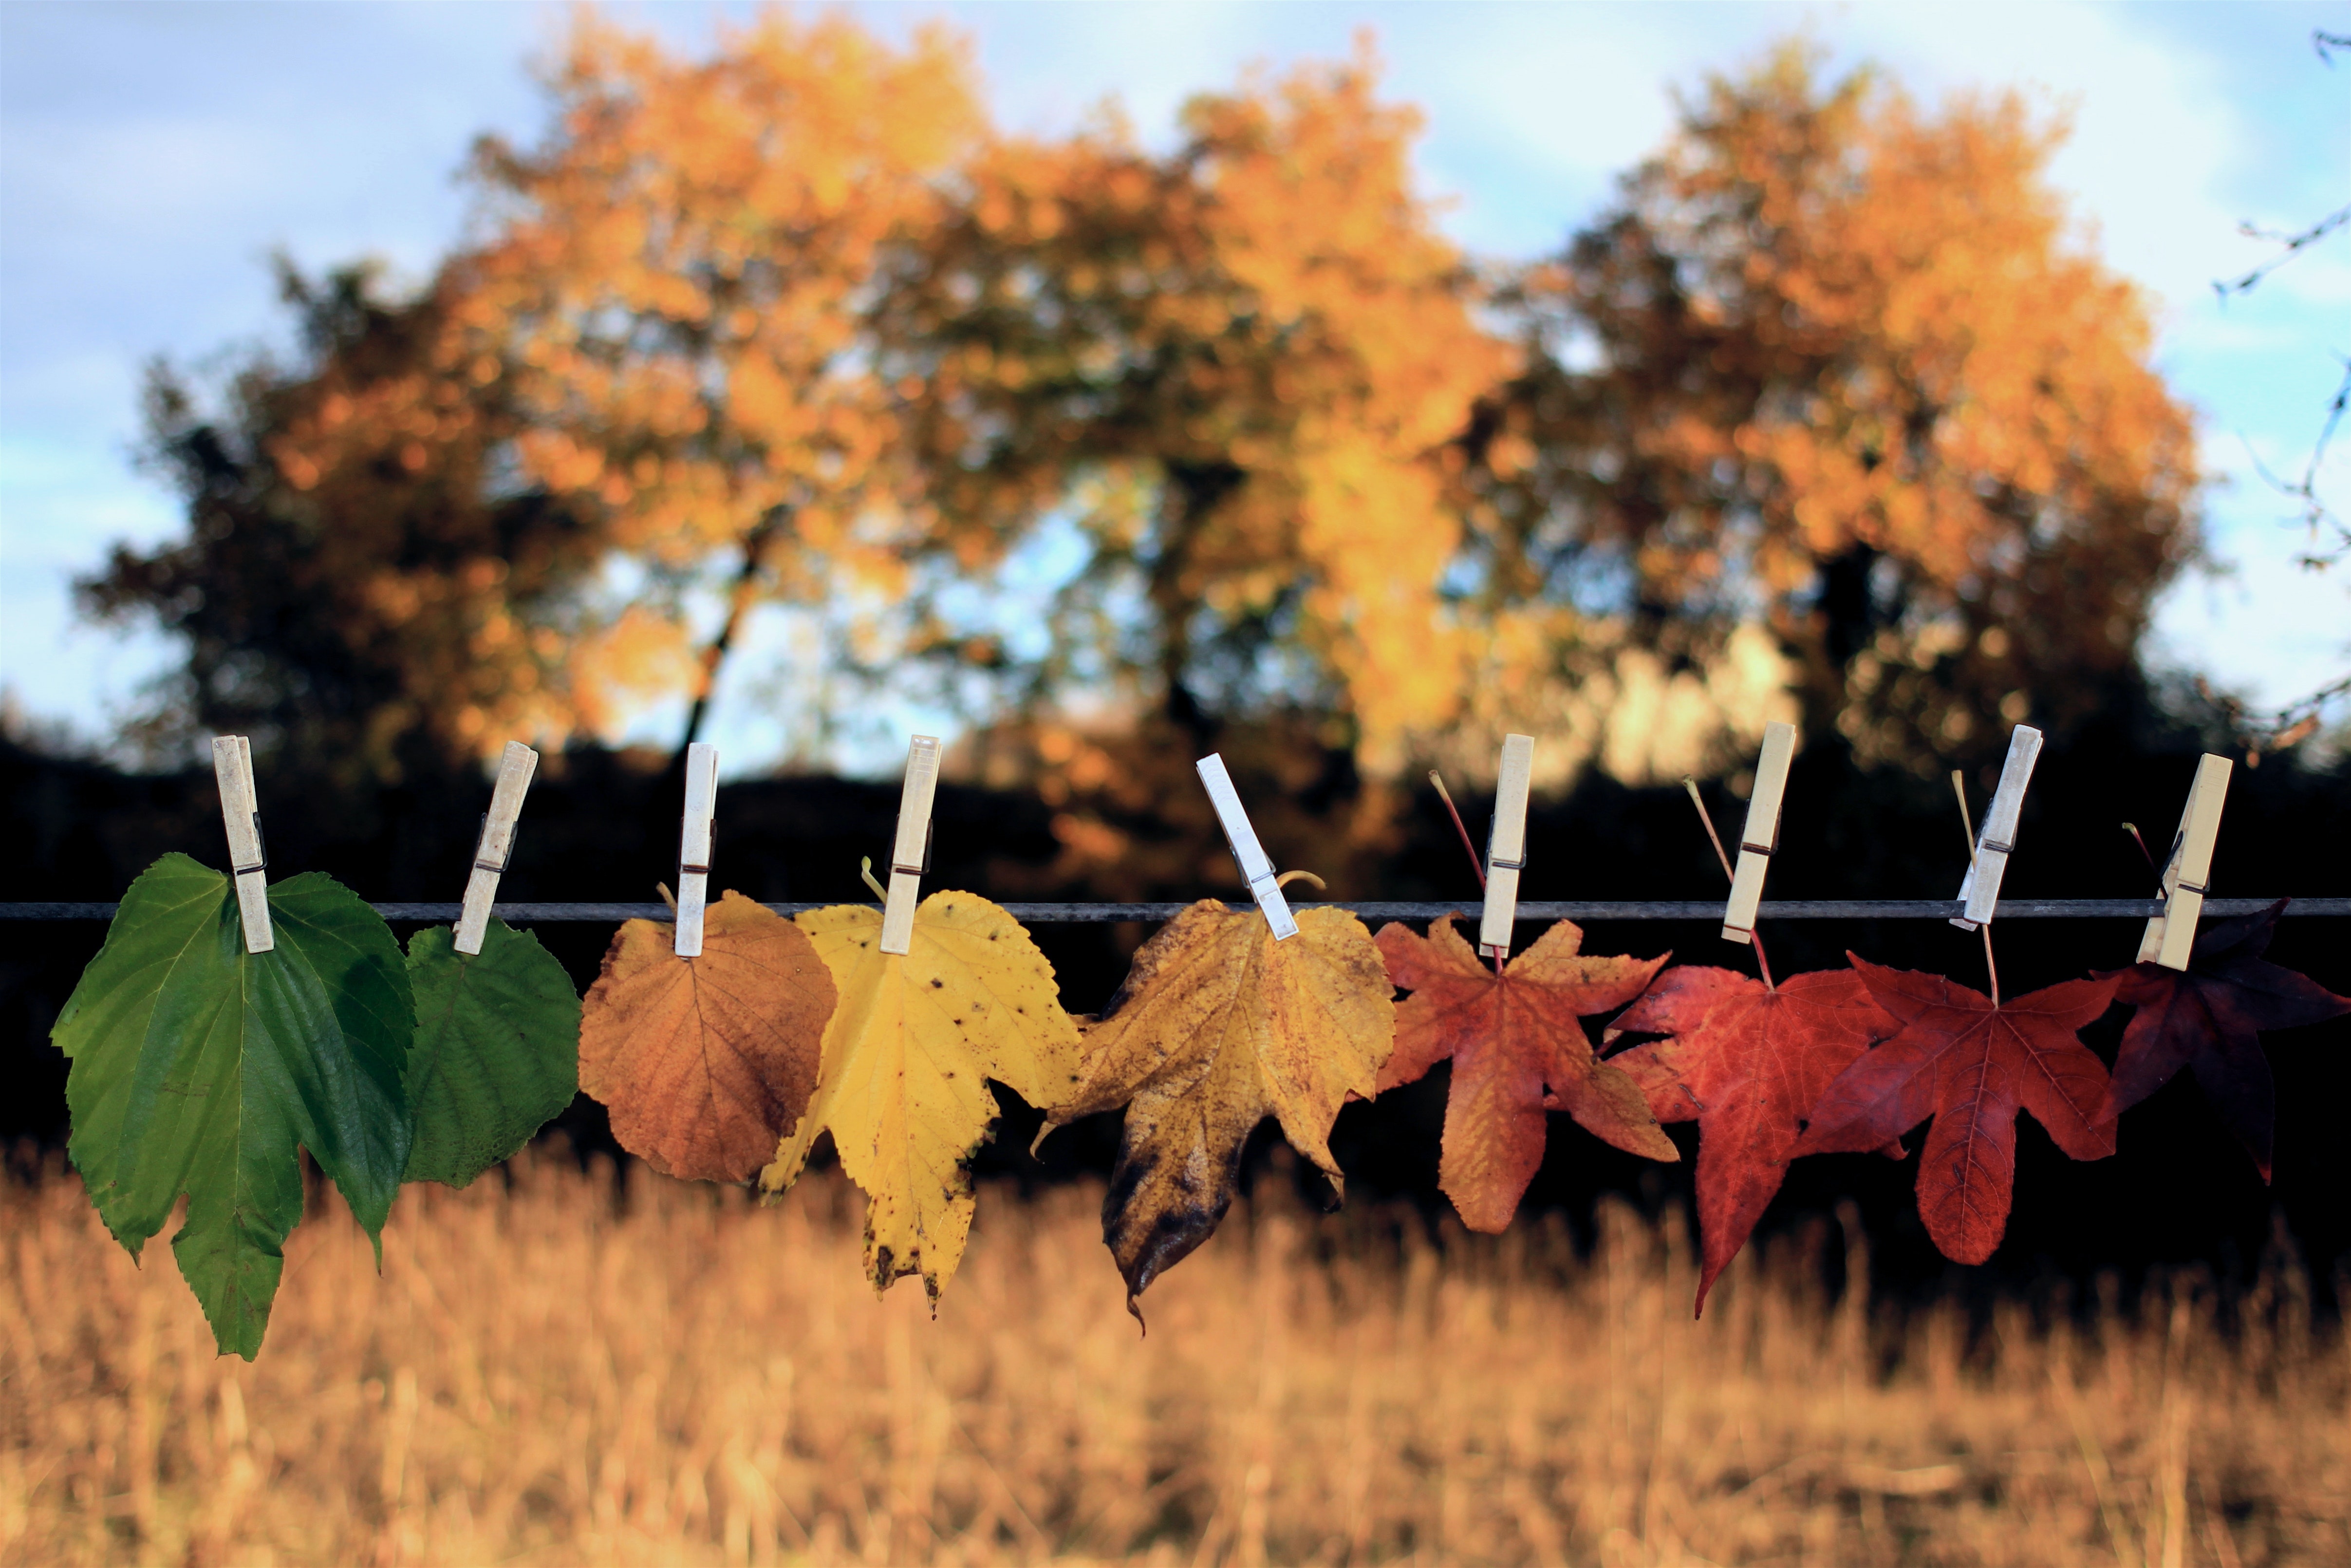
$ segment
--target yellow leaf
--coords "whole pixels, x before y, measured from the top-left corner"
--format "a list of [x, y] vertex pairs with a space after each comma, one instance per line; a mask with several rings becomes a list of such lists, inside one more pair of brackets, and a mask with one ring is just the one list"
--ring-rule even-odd
[[1255, 908], [1237, 912], [1210, 898], [1184, 910], [1138, 952], [1127, 979], [1101, 1019], [1087, 1030], [1084, 1081], [1050, 1115], [1045, 1130], [1123, 1104], [1128, 1105], [1119, 1156], [1104, 1207], [1104, 1237], [1127, 1283], [1130, 1309], [1153, 1279], [1206, 1240], [1231, 1204], [1245, 1140], [1269, 1113], [1277, 1117], [1288, 1140], [1340, 1186], [1343, 1179], [1327, 1145], [1329, 1131], [1347, 1097], [1370, 1098], [1394, 1040], [1393, 989], [1380, 954], [1362, 923], [1344, 910], [1313, 909], [1299, 914], [1297, 936], [1277, 943]]
[[1053, 970], [1019, 925], [996, 904], [968, 893], [941, 891], [919, 904], [906, 956], [879, 952], [880, 910], [871, 905], [840, 905], [797, 916], [833, 977], [841, 999], [824, 1035], [817, 1090], [807, 1112], [760, 1176], [762, 1190], [778, 1193], [798, 1177], [820, 1133], [830, 1130], [846, 1172], [868, 1194], [867, 1264], [877, 1291], [906, 1274], [920, 1273], [934, 1302], [961, 1258], [976, 1203], [967, 1164], [996, 1120], [998, 1106], [985, 1082], [995, 1078], [1041, 1108], [1060, 1103], [1078, 1081], [1079, 1041], [1075, 1026], [1060, 1005]]

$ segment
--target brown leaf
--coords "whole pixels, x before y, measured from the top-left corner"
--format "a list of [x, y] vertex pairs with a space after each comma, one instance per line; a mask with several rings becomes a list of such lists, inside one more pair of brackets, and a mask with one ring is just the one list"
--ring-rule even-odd
[[815, 1086], [820, 1038], [835, 1006], [835, 984], [808, 937], [796, 925], [731, 890], [706, 909], [704, 952], [692, 959], [675, 956], [674, 925], [637, 918], [622, 925], [582, 1005], [580, 1087], [609, 1108], [614, 1138], [664, 1174], [688, 1179], [743, 1182], [773, 1156], [778, 1141], [803, 1114]]
[[1635, 1083], [1614, 1066], [1597, 1061], [1579, 1016], [1608, 1011], [1639, 997], [1668, 957], [1581, 956], [1582, 930], [1570, 921], [1558, 921], [1497, 976], [1445, 916], [1432, 921], [1426, 938], [1395, 923], [1382, 928], [1375, 940], [1395, 985], [1412, 993], [1395, 1010], [1395, 1049], [1378, 1076], [1381, 1092], [1419, 1080], [1440, 1060], [1453, 1061], [1441, 1152], [1440, 1186], [1471, 1230], [1504, 1230], [1541, 1160], [1547, 1138], [1546, 1107], [1565, 1110], [1585, 1129], [1625, 1152], [1667, 1162], [1680, 1158]]
[[1395, 1012], [1388, 976], [1364, 925], [1343, 909], [1310, 909], [1297, 915], [1298, 936], [1278, 943], [1255, 908], [1237, 912], [1210, 898], [1184, 910], [1138, 951], [1125, 983], [1085, 1034], [1086, 1075], [1068, 1101], [1053, 1110], [1044, 1131], [1126, 1103], [1120, 1152], [1103, 1208], [1104, 1237], [1127, 1283], [1130, 1308], [1154, 1278], [1203, 1243], [1231, 1205], [1246, 1138], [1269, 1113], [1277, 1117], [1287, 1138], [1339, 1187], [1343, 1180], [1326, 1143], [1339, 1108], [1349, 1096], [1370, 1098], [1393, 1042]]

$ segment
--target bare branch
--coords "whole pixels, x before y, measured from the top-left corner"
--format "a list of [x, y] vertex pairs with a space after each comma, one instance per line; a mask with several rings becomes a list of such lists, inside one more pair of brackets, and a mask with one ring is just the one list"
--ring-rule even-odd
[[2245, 750], [2247, 766], [2257, 767], [2264, 754], [2286, 751], [2319, 732], [2326, 706], [2351, 695], [2351, 675], [2346, 675], [2299, 698], [2269, 714], [2250, 715], [2236, 698], [2214, 691], [2200, 676], [2196, 683], [2198, 692], [2218, 710], [2237, 745]]
[[2269, 231], [2249, 222], [2240, 223], [2239, 232], [2247, 237], [2275, 242], [2283, 247], [2277, 255], [2234, 279], [2214, 281], [2212, 285], [2223, 303], [2231, 296], [2249, 292], [2268, 275], [2333, 232], [2351, 223], [2351, 207], [2346, 207], [2330, 214], [2300, 232]]
[[[2326, 416], [2299, 480], [2291, 482], [2271, 470], [2247, 443], [2247, 455], [2261, 480], [2301, 508], [2298, 520], [2311, 531], [2312, 549], [2296, 562], [2305, 570], [2325, 570], [2351, 553], [2351, 527], [2335, 514], [2316, 492], [2317, 476], [2325, 454], [2338, 432], [2347, 408], [2351, 408], [2351, 360], [2344, 360], [2344, 376], [2326, 406]], [[2331, 530], [2332, 539], [2323, 538]]]

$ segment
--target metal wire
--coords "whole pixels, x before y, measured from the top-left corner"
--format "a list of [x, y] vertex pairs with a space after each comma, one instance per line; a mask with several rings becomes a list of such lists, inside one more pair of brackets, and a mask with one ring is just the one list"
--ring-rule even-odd
[[[1520, 920], [1719, 922], [1725, 906], [1719, 901], [1605, 901], [1521, 902], [1517, 907]], [[1957, 900], [1829, 900], [1764, 902], [1758, 915], [1767, 920], [1949, 919], [1963, 908]], [[1030, 924], [1088, 924], [1166, 921], [1189, 905], [1180, 903], [1008, 903], [1000, 906], [1017, 920]], [[664, 904], [574, 903], [498, 903], [494, 913], [509, 923], [607, 923], [634, 918], [666, 919], [670, 913]], [[2001, 900], [1995, 918], [2147, 918], [2164, 913], [2164, 904], [2153, 899], [2076, 899], [2069, 900]], [[1297, 910], [1343, 908], [1366, 920], [1425, 920], [1448, 915], [1468, 918], [1479, 912], [1478, 902], [1373, 902], [1291, 904]], [[120, 906], [114, 903], [0, 903], [0, 921], [111, 920]], [[417, 923], [455, 921], [461, 906], [455, 903], [378, 903], [371, 905], [386, 921]], [[2283, 911], [2286, 917], [2351, 917], [2351, 898], [2293, 899]], [[2276, 899], [2206, 899], [2201, 911], [2209, 918], [2259, 913]], [[766, 906], [784, 915], [831, 906], [824, 904], [777, 903]]]

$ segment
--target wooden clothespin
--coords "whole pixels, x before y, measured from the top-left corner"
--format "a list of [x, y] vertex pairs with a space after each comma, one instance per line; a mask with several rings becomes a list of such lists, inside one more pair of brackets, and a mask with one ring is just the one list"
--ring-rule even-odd
[[1740, 945], [1751, 945], [1762, 891], [1780, 829], [1786, 780], [1795, 747], [1796, 732], [1792, 724], [1774, 721], [1767, 724], [1721, 931], [1722, 939]]
[[266, 899], [266, 856], [259, 822], [249, 742], [244, 736], [214, 737], [213, 758], [246, 946], [250, 955], [274, 950], [274, 934]]
[[518, 816], [539, 756], [534, 749], [519, 742], [508, 742], [504, 749], [490, 806], [483, 820], [475, 854], [455, 930], [453, 946], [458, 954], [477, 955], [481, 950], [499, 880], [511, 857]]
[[1270, 862], [1262, 848], [1232, 785], [1219, 754], [1211, 754], [1196, 764], [1238, 867], [1276, 941], [1284, 940], [1299, 931]]
[[679, 873], [674, 926], [674, 952], [678, 956], [693, 957], [702, 954], [708, 878], [713, 851], [716, 749], [713, 744], [696, 742], [689, 745], [686, 763]]
[[2207, 753], [2201, 758], [2161, 878], [2161, 895], [2166, 901], [2165, 913], [2148, 920], [2137, 959], [2181, 971], [2188, 967], [2207, 884], [2221, 811], [2233, 765], [2228, 758]]
[[1507, 957], [1512, 942], [1520, 877], [1524, 865], [1525, 831], [1531, 785], [1533, 737], [1525, 735], [1506, 734], [1498, 768], [1495, 808], [1489, 832], [1484, 901], [1478, 944], [1479, 953], [1486, 957]]
[[904, 955], [909, 953], [921, 876], [929, 871], [933, 812], [940, 760], [940, 742], [935, 737], [916, 736], [912, 738], [903, 788], [878, 950], [885, 954]]
[[1975, 852], [1959, 895], [1965, 911], [1949, 923], [1971, 932], [1992, 921], [2006, 864], [2016, 838], [2022, 800], [2043, 741], [2043, 733], [2031, 726], [2015, 727], [1998, 785], [1976, 841]]

